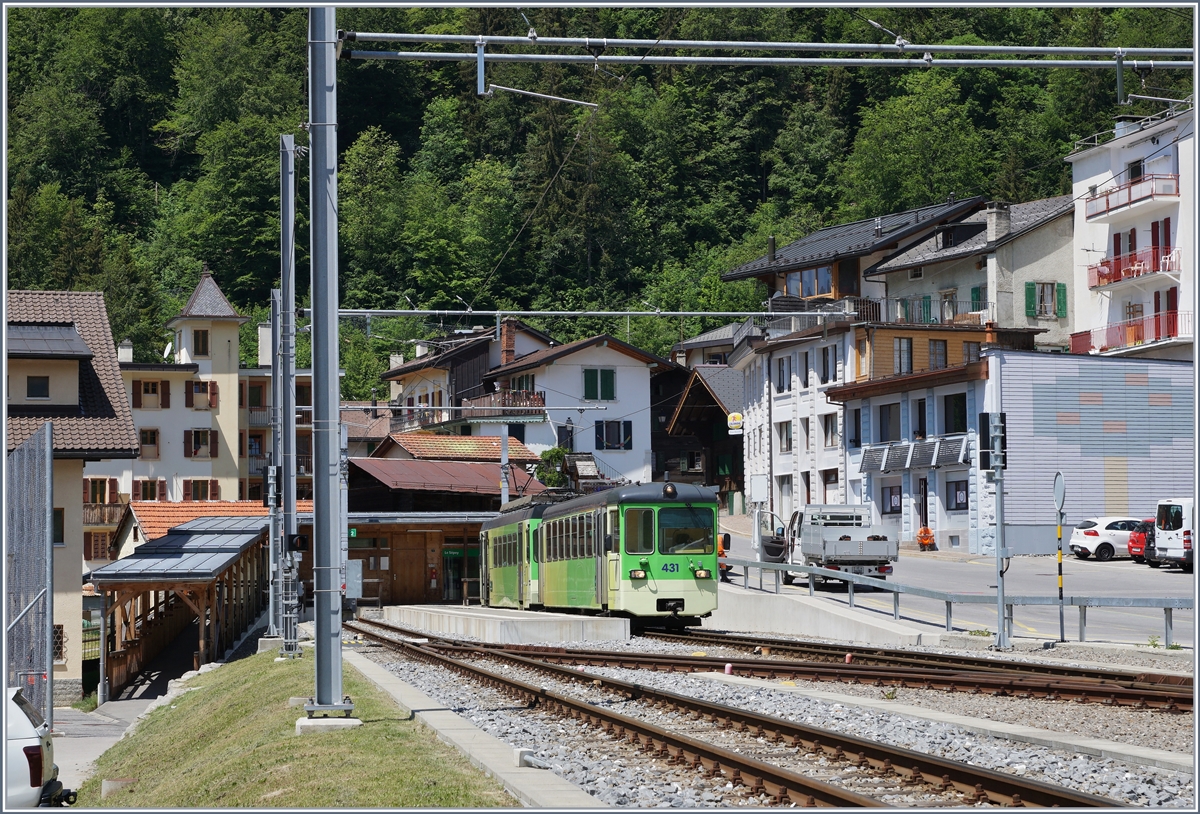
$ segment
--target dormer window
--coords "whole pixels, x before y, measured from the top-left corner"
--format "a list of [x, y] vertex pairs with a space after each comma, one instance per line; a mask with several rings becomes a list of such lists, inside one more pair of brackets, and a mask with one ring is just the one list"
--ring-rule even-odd
[[27, 399], [49, 399], [50, 395], [49, 388], [49, 376], [27, 376]]
[[210, 355], [209, 346], [209, 330], [193, 330], [193, 356], [200, 357], [206, 357]]

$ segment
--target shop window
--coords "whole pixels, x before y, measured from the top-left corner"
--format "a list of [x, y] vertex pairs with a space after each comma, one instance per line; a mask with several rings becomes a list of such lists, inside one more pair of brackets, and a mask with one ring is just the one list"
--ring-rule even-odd
[[968, 481], [964, 480], [947, 481], [947, 511], [960, 511], [968, 509]]
[[901, 511], [901, 498], [902, 492], [900, 486], [886, 486], [881, 488], [882, 504], [881, 510], [883, 514], [899, 514]]

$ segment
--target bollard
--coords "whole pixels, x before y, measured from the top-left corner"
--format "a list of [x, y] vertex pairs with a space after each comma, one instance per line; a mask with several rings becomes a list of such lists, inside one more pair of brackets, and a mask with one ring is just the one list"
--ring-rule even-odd
[[1171, 647], [1173, 643], [1173, 619], [1172, 608], [1168, 607], [1164, 607], [1165, 620], [1164, 643], [1167, 648]]
[[733, 671], [733, 665], [730, 663], [726, 663], [724, 671], [726, 675], [732, 675]]
[[808, 575], [808, 579], [809, 595], [811, 598], [815, 593], [815, 576], [811, 571]]
[[894, 619], [898, 621], [900, 618], [900, 591], [893, 591], [893, 613]]
[[851, 664], [853, 660], [853, 655], [850, 653], [846, 653], [844, 660], [846, 664]]
[[1079, 605], [1079, 642], [1085, 641], [1086, 621], [1086, 615], [1087, 605]]
[[848, 603], [850, 608], [854, 608], [855, 606], [854, 598], [855, 600], [854, 583], [851, 579], [846, 581], [848, 593]]

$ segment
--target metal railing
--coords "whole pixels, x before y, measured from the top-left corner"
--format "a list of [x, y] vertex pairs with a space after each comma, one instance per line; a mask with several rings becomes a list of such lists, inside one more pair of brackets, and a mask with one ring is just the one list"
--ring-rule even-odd
[[[774, 334], [803, 330], [819, 326], [823, 320], [841, 320], [895, 324], [982, 325], [994, 319], [994, 304], [980, 300], [952, 300], [923, 295], [917, 297], [893, 298], [846, 297], [838, 300], [817, 298], [801, 299], [794, 297], [782, 297], [771, 300], [768, 304], [777, 315], [755, 323]], [[747, 321], [739, 331], [749, 332], [753, 319]], [[735, 343], [740, 339], [735, 333]]]
[[1070, 336], [1070, 353], [1081, 354], [1098, 353], [1180, 338], [1190, 338], [1193, 334], [1192, 312], [1168, 311], [1153, 315], [1140, 317], [1111, 324], [1094, 330], [1078, 332]]
[[1128, 181], [1118, 186], [1101, 191], [1085, 199], [1085, 210], [1087, 219], [1099, 217], [1137, 202], [1162, 196], [1179, 197], [1179, 174], [1144, 175], [1139, 178]]
[[407, 407], [393, 409], [389, 424], [389, 432], [394, 433], [400, 433], [418, 430], [430, 425], [442, 423], [451, 420], [452, 413], [439, 408], [422, 405], [421, 406]]
[[84, 526], [110, 526], [115, 525], [119, 522], [125, 508], [125, 504], [117, 503], [113, 504], [105, 503], [83, 503], [82, 522]]
[[267, 458], [263, 456], [252, 455], [248, 457], [248, 474], [251, 476], [262, 476], [267, 464]]
[[311, 476], [313, 473], [313, 458], [311, 454], [296, 454], [296, 470], [298, 475], [303, 476]]
[[[810, 596], [815, 595], [816, 578], [846, 582], [850, 608], [855, 608], [855, 585], [893, 592], [893, 619], [900, 620], [900, 595], [907, 594], [945, 602], [945, 631], [953, 632], [953, 604], [978, 604], [996, 607], [997, 594], [978, 594], [954, 593], [900, 584], [886, 580], [817, 567], [726, 558], [720, 558], [721, 563], [742, 568], [744, 589], [750, 590], [750, 570], [757, 569], [759, 573], [759, 590], [763, 589], [763, 575], [765, 571], [774, 571], [774, 593], [780, 594], [783, 573], [806, 574]], [[1079, 641], [1086, 641], [1086, 608], [1161, 608], [1164, 612], [1164, 644], [1169, 648], [1173, 643], [1173, 609], [1194, 609], [1194, 599], [1185, 597], [1104, 597], [1066, 596], [1062, 603], [1079, 608]], [[1058, 596], [1012, 595], [1005, 593], [1005, 622], [1010, 638], [1014, 629], [1014, 606], [1058, 606]]]
[[265, 427], [270, 426], [270, 407], [248, 407], [248, 414], [249, 426], [254, 427]]
[[1089, 288], [1096, 288], [1158, 272], [1178, 273], [1181, 269], [1180, 250], [1177, 248], [1151, 247], [1120, 255], [1107, 257], [1103, 260], [1088, 267]]
[[1181, 112], [1192, 109], [1193, 105], [1190, 99], [1172, 102], [1167, 109], [1132, 122], [1121, 122], [1116, 127], [1105, 130], [1075, 141], [1073, 152], [1077, 152], [1094, 147], [1125, 135], [1136, 132], [1159, 121], [1164, 120]]

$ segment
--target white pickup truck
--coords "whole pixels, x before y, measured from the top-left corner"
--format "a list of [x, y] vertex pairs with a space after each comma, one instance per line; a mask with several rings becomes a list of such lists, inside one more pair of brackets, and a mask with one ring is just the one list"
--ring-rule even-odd
[[[813, 566], [883, 579], [892, 572], [892, 563], [899, 559], [899, 543], [873, 527], [870, 507], [858, 505], [829, 505], [811, 504], [793, 514], [785, 533], [788, 554], [787, 561], [793, 564]], [[793, 581], [793, 575], [787, 574], [784, 580], [789, 583]]]

